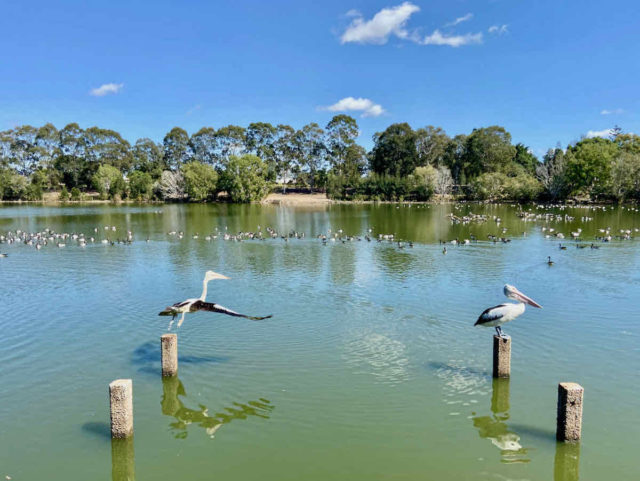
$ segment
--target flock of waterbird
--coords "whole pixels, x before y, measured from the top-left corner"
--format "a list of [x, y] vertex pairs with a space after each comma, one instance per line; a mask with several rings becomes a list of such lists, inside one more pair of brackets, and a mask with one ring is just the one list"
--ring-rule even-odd
[[[571, 230], [565, 236], [560, 227], [559, 223], [574, 223], [577, 218], [562, 212], [568, 207], [564, 205], [538, 205], [526, 211], [519, 207], [517, 215], [522, 222], [543, 222], [541, 233], [545, 239], [556, 241], [573, 240], [577, 249], [598, 249], [596, 242], [607, 243], [617, 240], [626, 241], [633, 239], [633, 234], [639, 232], [639, 228], [625, 228], [614, 232], [611, 227], [600, 228], [592, 241], [584, 243], [582, 227]], [[40, 232], [12, 231], [0, 235], [0, 245], [27, 245], [39, 250], [47, 246], [62, 248], [69, 246], [85, 247], [89, 244], [100, 244], [108, 246], [129, 245], [134, 242], [134, 233], [129, 230], [120, 233], [115, 225], [94, 228], [91, 234], [77, 232], [59, 233], [47, 228]], [[487, 309], [478, 317], [475, 326], [494, 327], [499, 335], [504, 336], [500, 326], [515, 319], [524, 313], [526, 304], [538, 308], [543, 307], [508, 283], [503, 289], [504, 295], [516, 303], [505, 303]], [[172, 316], [171, 327], [177, 315], [181, 315], [177, 327], [181, 326], [187, 313], [202, 311], [214, 312], [254, 320], [268, 319], [272, 316], [257, 317], [241, 314], [215, 303], [205, 302], [209, 280], [229, 278], [208, 270], [203, 281], [203, 290], [201, 296], [176, 303], [160, 312], [160, 316]], [[306, 234], [293, 229], [285, 233], [268, 226], [263, 230], [259, 225], [255, 231], [231, 233], [226, 226], [223, 231], [216, 227], [210, 234], [201, 237], [207, 242], [219, 240], [234, 242], [279, 240], [286, 242], [296, 239], [304, 239]], [[370, 227], [364, 235], [348, 235], [341, 229], [334, 230], [330, 229], [314, 236], [325, 246], [330, 243], [367, 242], [389, 243], [400, 249], [415, 247], [413, 241], [398, 239], [394, 233], [374, 233], [374, 229]], [[468, 212], [468, 206], [456, 203], [452, 208], [456, 212], [466, 209], [467, 213], [451, 213], [446, 216], [453, 225], [460, 224], [464, 225], [494, 223], [496, 233], [488, 234], [486, 242], [508, 244], [512, 240], [507, 236], [508, 228], [502, 226], [502, 219], [497, 216]], [[447, 246], [463, 246], [480, 242], [476, 236], [470, 233], [468, 238], [440, 240], [440, 244], [444, 245], [443, 254], [447, 254]], [[180, 240], [186, 238], [183, 231], [169, 231], [166, 236]], [[594, 221], [593, 215], [580, 216], [582, 224]], [[607, 210], [607, 206], [588, 206], [589, 210]], [[621, 206], [631, 212], [638, 212], [639, 208]], [[548, 255], [546, 263], [552, 267], [555, 263]], [[567, 245], [559, 242], [559, 250], [567, 250]], [[201, 236], [197, 232], [190, 237], [197, 241]], [[0, 258], [8, 258], [8, 253], [0, 253]], [[528, 233], [522, 232], [524, 238]], [[148, 236], [145, 241], [150, 242]]]

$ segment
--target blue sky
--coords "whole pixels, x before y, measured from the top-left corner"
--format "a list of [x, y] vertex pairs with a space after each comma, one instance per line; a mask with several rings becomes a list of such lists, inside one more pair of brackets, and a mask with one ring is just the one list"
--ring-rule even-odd
[[603, 131], [618, 123], [625, 131], [640, 132], [640, 54], [640, 23], [637, 3], [630, 0], [605, 3], [588, 0], [431, 0], [286, 2], [280, 1], [111, 1], [107, 2], [41, 1], [0, 1], [0, 130], [24, 123], [39, 125], [50, 121], [60, 128], [73, 120], [83, 127], [95, 125], [120, 131], [130, 142], [142, 136], [159, 140], [176, 124], [193, 133], [201, 127], [266, 121], [299, 127], [314, 120], [324, 126], [338, 110], [356, 116], [361, 129], [360, 142], [369, 149], [372, 134], [395, 122], [408, 122], [415, 128], [431, 124], [443, 127], [451, 136], [483, 126], [502, 124], [512, 133], [515, 142], [527, 143], [537, 155], [560, 142], [563, 146], [589, 132]]

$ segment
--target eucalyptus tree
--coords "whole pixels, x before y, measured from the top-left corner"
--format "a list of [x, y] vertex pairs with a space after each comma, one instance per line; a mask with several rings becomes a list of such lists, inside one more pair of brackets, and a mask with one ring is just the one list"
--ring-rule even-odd
[[220, 162], [220, 157], [218, 151], [218, 139], [216, 131], [213, 127], [203, 127], [196, 133], [191, 136], [190, 145], [193, 153], [193, 157], [196, 161], [214, 166], [219, 166]]
[[189, 137], [187, 133], [184, 129], [175, 126], [170, 132], [166, 134], [163, 140], [164, 158], [167, 167], [175, 171], [179, 169], [182, 164], [186, 163], [190, 159], [192, 154], [189, 143]]
[[291, 175], [292, 170], [295, 164], [295, 160], [298, 152], [297, 152], [295, 140], [296, 131], [289, 125], [280, 124], [277, 127], [276, 139], [274, 145], [275, 149], [276, 167], [276, 174], [282, 180], [283, 186], [283, 192], [286, 192], [286, 185]]
[[257, 122], [249, 124], [246, 131], [246, 143], [247, 151], [257, 156], [267, 163], [269, 172], [269, 180], [275, 181], [277, 169], [276, 162], [275, 143], [278, 129], [269, 123]]
[[155, 180], [160, 178], [162, 171], [167, 168], [163, 155], [162, 145], [157, 144], [152, 140], [148, 138], [142, 138], [137, 140], [132, 149], [133, 165], [133, 170], [147, 173]]
[[295, 133], [295, 141], [299, 154], [300, 164], [301, 168], [306, 170], [309, 174], [309, 180], [312, 188], [316, 187], [316, 178], [319, 171], [323, 169], [326, 162], [327, 150], [325, 142], [325, 131], [316, 123], [311, 123], [306, 125]]
[[329, 160], [336, 174], [340, 175], [344, 175], [348, 169], [346, 165], [348, 154], [351, 153], [351, 161], [356, 157], [354, 148], [355, 140], [358, 136], [359, 132], [356, 120], [352, 117], [344, 114], [340, 114], [333, 117], [326, 126], [327, 136], [327, 143], [329, 156]]
[[218, 160], [224, 165], [231, 155], [235, 156], [242, 155], [246, 149], [246, 136], [244, 127], [232, 125], [228, 125], [217, 130], [215, 135], [216, 141], [216, 149]]
[[36, 145], [37, 128], [28, 125], [24, 125], [15, 128], [10, 132], [11, 142], [9, 148], [9, 166], [19, 173], [20, 175], [27, 176], [31, 175], [36, 169], [39, 156], [39, 150]]
[[415, 130], [416, 140], [416, 149], [418, 158], [417, 165], [422, 166], [430, 165], [437, 167], [443, 164], [446, 150], [451, 139], [441, 127], [435, 127], [431, 125]]
[[84, 131], [86, 153], [85, 158], [88, 164], [88, 168], [94, 172], [102, 165], [113, 166], [121, 172], [125, 173], [129, 171], [133, 163], [133, 157], [130, 150], [130, 145], [128, 141], [124, 140], [118, 132], [108, 129], [104, 129], [97, 127], [91, 127]]
[[64, 183], [68, 188], [79, 187], [87, 187], [91, 181], [91, 176], [84, 175], [86, 168], [86, 149], [84, 132], [77, 123], [70, 123], [59, 131], [59, 135], [58, 154], [54, 161], [54, 168], [60, 172]]

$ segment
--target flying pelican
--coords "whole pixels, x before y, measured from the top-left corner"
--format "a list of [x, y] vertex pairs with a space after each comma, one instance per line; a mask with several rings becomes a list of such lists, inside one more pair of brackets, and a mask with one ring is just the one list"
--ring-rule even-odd
[[178, 328], [182, 325], [186, 312], [207, 311], [221, 313], [236, 317], [241, 317], [253, 320], [261, 320], [271, 318], [271, 315], [263, 317], [255, 317], [237, 313], [222, 306], [214, 303], [205, 302], [207, 291], [207, 286], [209, 281], [215, 279], [230, 279], [222, 274], [216, 273], [212, 271], [207, 271], [203, 281], [203, 290], [200, 298], [191, 298], [167, 307], [158, 316], [172, 316], [172, 320], [169, 325], [170, 329], [177, 315], [182, 314], [178, 324]]
[[506, 284], [503, 290], [505, 297], [518, 301], [517, 303], [505, 303], [486, 309], [479, 317], [474, 326], [494, 327], [500, 337], [504, 337], [500, 326], [517, 318], [525, 312], [525, 303], [537, 308], [543, 307], [527, 296], [519, 291], [516, 287]]

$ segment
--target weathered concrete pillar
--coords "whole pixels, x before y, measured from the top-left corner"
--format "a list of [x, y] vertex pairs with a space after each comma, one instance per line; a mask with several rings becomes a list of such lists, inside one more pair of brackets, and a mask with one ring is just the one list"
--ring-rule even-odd
[[554, 464], [554, 481], [579, 481], [579, 469], [580, 447], [580, 443], [557, 443]]
[[558, 441], [576, 441], [580, 440], [581, 436], [583, 401], [584, 388], [576, 383], [567, 382], [559, 384], [558, 389], [557, 418], [557, 427], [556, 436]]
[[502, 337], [494, 334], [493, 339], [493, 378], [510, 378], [511, 347], [511, 337], [509, 336]]
[[112, 481], [135, 481], [134, 441], [133, 438], [126, 438], [122, 439], [112, 439], [111, 442], [112, 464]]
[[162, 376], [173, 376], [177, 375], [178, 369], [178, 347], [177, 334], [163, 334], [161, 337], [161, 352]]
[[133, 404], [132, 379], [118, 379], [109, 384], [110, 402], [111, 432], [112, 438], [125, 438], [133, 435]]

